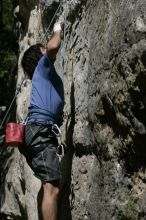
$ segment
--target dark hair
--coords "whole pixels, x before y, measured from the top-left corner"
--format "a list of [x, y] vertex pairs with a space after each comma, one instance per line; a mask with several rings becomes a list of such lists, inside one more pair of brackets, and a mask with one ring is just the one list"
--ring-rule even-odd
[[29, 78], [32, 79], [33, 74], [36, 67], [38, 63], [38, 62], [43, 55], [40, 49], [40, 47], [44, 47], [43, 45], [38, 43], [38, 44], [33, 45], [27, 50], [25, 52], [22, 58], [21, 64], [23, 68], [25, 73], [29, 75], [27, 76], [31, 77]]

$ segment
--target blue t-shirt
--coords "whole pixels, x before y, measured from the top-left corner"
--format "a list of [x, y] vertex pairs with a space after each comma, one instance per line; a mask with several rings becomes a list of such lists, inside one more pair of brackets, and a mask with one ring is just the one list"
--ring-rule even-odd
[[46, 53], [39, 61], [38, 64], [35, 69], [32, 80], [32, 87], [30, 101], [29, 112], [33, 111], [39, 111], [29, 115], [29, 122], [38, 121], [36, 122], [44, 123], [42, 124], [48, 123], [49, 120], [55, 122], [51, 115], [46, 118], [48, 119], [42, 120], [42, 115], [39, 110], [43, 110], [50, 113], [55, 116], [58, 117], [62, 117], [63, 113], [64, 101], [64, 91], [62, 79], [60, 77], [56, 72], [54, 65], [51, 61]]

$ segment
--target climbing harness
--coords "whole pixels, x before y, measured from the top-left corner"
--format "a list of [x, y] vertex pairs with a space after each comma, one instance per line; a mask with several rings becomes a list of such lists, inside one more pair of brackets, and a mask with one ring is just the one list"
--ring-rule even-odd
[[30, 107], [29, 110], [28, 119], [31, 115], [31, 118], [35, 123], [35, 119], [33, 119], [33, 114], [36, 113], [34, 114], [38, 113], [37, 114], [39, 113], [40, 114], [39, 117], [40, 120], [45, 121], [47, 122], [49, 118], [49, 121], [51, 117], [53, 121], [53, 122], [59, 124], [57, 125], [61, 125], [63, 120], [63, 118], [59, 116], [57, 116], [51, 112], [47, 110], [41, 109], [36, 107], [32, 109]]

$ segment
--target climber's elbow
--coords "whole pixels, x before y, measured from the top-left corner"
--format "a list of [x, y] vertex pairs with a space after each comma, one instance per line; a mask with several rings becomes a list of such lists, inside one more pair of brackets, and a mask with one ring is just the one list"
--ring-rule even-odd
[[55, 46], [55, 45], [52, 47], [47, 48], [47, 51], [49, 58], [53, 60], [56, 59], [56, 56], [58, 52], [59, 48], [59, 46]]

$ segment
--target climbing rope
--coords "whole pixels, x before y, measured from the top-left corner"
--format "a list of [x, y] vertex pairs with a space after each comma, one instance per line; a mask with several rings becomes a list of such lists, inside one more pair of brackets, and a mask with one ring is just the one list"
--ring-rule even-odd
[[1, 123], [0, 128], [1, 129], [2, 128], [5, 121], [10, 111], [17, 96], [20, 91], [24, 81], [26, 79], [26, 75], [21, 82], [20, 85], [16, 90], [15, 96], [13, 98], [8, 109], [7, 110], [5, 115]]
[[59, 10], [61, 7], [61, 3], [60, 3], [51, 21], [46, 31], [45, 32], [44, 36], [43, 36], [41, 41], [44, 42], [44, 41], [46, 37], [46, 35], [47, 35], [54, 20], [56, 16], [59, 11]]
[[62, 79], [64, 82], [64, 73], [65, 59], [65, 54], [66, 40], [66, 31], [67, 21], [66, 16], [67, 18], [67, 11], [66, 13], [67, 7], [67, 0], [65, 0], [65, 4], [64, 15], [64, 31], [63, 35], [64, 33], [63, 38], [63, 54], [62, 52], [63, 56], [62, 54], [63, 59], [62, 64], [63, 62], [63, 70]]

